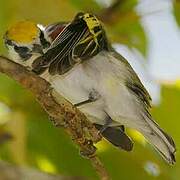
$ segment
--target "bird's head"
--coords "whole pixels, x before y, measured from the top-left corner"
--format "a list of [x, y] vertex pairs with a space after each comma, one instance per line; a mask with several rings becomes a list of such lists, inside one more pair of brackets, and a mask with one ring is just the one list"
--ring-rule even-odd
[[30, 60], [43, 54], [44, 49], [48, 48], [50, 44], [48, 40], [45, 36], [43, 31], [37, 24], [30, 21], [22, 21], [16, 23], [9, 28], [6, 32], [4, 36], [4, 42], [8, 50], [10, 58], [14, 61], [18, 63], [26, 66], [30, 64]]

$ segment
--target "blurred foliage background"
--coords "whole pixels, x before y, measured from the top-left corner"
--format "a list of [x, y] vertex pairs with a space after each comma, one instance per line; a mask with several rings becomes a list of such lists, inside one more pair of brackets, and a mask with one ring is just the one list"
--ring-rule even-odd
[[[162, 0], [113, 0], [19, 0], [0, 0], [0, 54], [7, 54], [3, 45], [3, 35], [6, 30], [11, 24], [20, 20], [29, 20], [46, 25], [54, 22], [71, 20], [77, 12], [82, 11], [92, 12], [98, 15], [103, 22], [108, 34], [109, 39], [114, 43], [114, 47], [127, 58], [134, 67], [154, 99], [152, 113], [157, 122], [173, 137], [179, 151], [180, 141], [180, 73], [180, 54], [178, 50], [180, 47], [180, 1]], [[54, 174], [61, 174], [71, 176], [84, 176], [90, 179], [97, 179], [97, 176], [89, 161], [79, 156], [78, 150], [62, 129], [58, 129], [53, 126], [45, 113], [37, 103], [32, 95], [12, 80], [0, 73], [0, 159], [16, 164], [30, 167]], [[128, 132], [134, 140], [134, 150], [130, 153], [123, 152], [113, 147], [105, 141], [103, 141], [97, 144], [98, 150], [97, 152], [114, 180], [122, 179], [177, 180], [180, 178], [180, 154], [177, 150], [177, 162], [174, 166], [170, 166], [164, 162], [149, 144], [145, 141], [141, 135], [134, 131], [129, 129]], [[153, 58], [154, 49], [151, 47], [156, 47], [156, 43], [159, 43], [167, 49], [158, 48], [158, 54], [166, 54], [158, 58]], [[158, 29], [158, 37], [154, 42], [152, 34], [153, 29]], [[172, 38], [175, 33], [175, 28], [178, 40], [175, 44]], [[167, 78], [165, 74], [170, 74], [171, 71], [174, 78]], [[161, 76], [152, 73], [162, 70]], [[174, 54], [169, 48], [177, 49]], [[152, 23], [157, 21], [159, 17], [160, 23]], [[152, 26], [147, 25], [151, 20]], [[153, 67], [152, 62], [158, 63]], [[152, 67], [162, 68], [153, 70]], [[164, 31], [165, 38], [161, 37]], [[166, 37], [167, 44], [163, 43]], [[170, 68], [172, 64], [176, 69]], [[169, 60], [170, 65], [165, 63]], [[168, 27], [174, 30], [169, 31]], [[173, 59], [174, 55], [178, 60]], [[171, 21], [174, 22], [173, 26]]]

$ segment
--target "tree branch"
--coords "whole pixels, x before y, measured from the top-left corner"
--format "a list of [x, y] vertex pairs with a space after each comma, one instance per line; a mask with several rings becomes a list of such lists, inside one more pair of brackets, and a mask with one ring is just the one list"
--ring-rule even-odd
[[74, 142], [74, 143], [78, 145], [82, 154], [90, 160], [93, 166], [101, 179], [105, 180], [109, 179], [108, 173], [101, 162], [95, 154], [96, 150], [95, 146], [93, 144], [97, 142], [101, 139], [95, 127], [87, 120], [86, 116], [82, 113], [69, 102], [59, 95], [58, 104], [54, 97], [52, 93], [56, 93], [51, 87], [49, 83], [43, 79], [33, 73], [29, 71], [24, 67], [12, 61], [5, 57], [0, 56], [0, 72], [4, 73], [21, 84], [24, 87], [32, 92], [42, 107], [53, 120], [54, 124], [58, 127], [60, 126], [64, 126], [66, 131], [70, 136]]

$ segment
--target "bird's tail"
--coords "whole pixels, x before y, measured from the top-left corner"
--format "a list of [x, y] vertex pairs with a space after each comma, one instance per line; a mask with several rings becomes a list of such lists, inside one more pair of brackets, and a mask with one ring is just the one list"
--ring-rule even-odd
[[175, 144], [172, 138], [159, 127], [152, 119], [148, 119], [147, 123], [148, 123], [151, 129], [151, 132], [146, 130], [140, 130], [141, 132], [144, 136], [155, 148], [162, 156], [168, 163], [173, 164], [177, 161], [175, 159], [175, 155], [176, 149]]
[[[133, 143], [126, 133], [125, 134], [124, 126], [121, 126], [117, 127], [108, 127], [104, 130], [101, 133], [102, 136], [111, 143], [115, 146], [126, 151], [131, 151], [133, 147]], [[104, 127], [102, 126], [104, 125], [94, 124], [97, 129], [100, 130]]]

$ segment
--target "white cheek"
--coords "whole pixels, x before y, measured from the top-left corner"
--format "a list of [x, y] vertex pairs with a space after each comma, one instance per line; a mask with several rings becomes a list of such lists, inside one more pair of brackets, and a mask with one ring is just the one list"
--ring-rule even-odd
[[32, 64], [35, 59], [41, 55], [37, 54], [33, 54], [31, 58], [27, 60], [23, 61], [19, 55], [14, 49], [12, 46], [9, 46], [8, 49], [8, 54], [9, 58], [15, 62], [24, 66], [28, 66], [27, 67], [30, 71], [32, 68]]
[[18, 54], [18, 52], [17, 54], [12, 46], [8, 46], [8, 55], [10, 59], [17, 63], [22, 64], [22, 62]]

